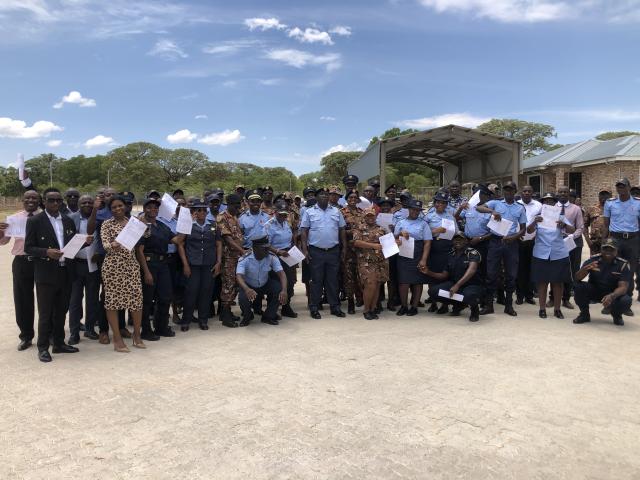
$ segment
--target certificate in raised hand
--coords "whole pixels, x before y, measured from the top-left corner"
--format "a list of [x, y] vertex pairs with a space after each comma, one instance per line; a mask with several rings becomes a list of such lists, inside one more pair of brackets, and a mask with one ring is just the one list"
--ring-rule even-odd
[[407, 239], [401, 236], [401, 244], [399, 247], [399, 255], [404, 257], [413, 259], [414, 253], [414, 249], [415, 241], [413, 237], [410, 237]]
[[396, 254], [400, 251], [393, 233], [389, 233], [380, 237], [379, 236], [379, 241], [382, 247], [382, 251], [384, 258], [388, 258]]
[[558, 222], [561, 212], [561, 207], [553, 205], [548, 205], [544, 204], [546, 205], [542, 205], [541, 214], [543, 220], [538, 227], [550, 230], [554, 230], [558, 228], [557, 222]]
[[454, 221], [449, 219], [442, 219], [441, 226], [446, 229], [446, 232], [440, 233], [438, 236], [439, 239], [446, 240], [452, 240], [456, 230], [456, 226]]
[[512, 221], [502, 218], [500, 222], [496, 221], [492, 215], [487, 225], [489, 229], [498, 235], [503, 236], [507, 236], [513, 223]]
[[288, 256], [284, 256], [278, 257], [289, 266], [292, 267], [302, 262], [305, 257], [303, 253], [295, 246], [288, 250]]
[[176, 229], [177, 233], [186, 234], [191, 234], [192, 230], [193, 222], [193, 218], [190, 211], [187, 207], [181, 207], [179, 212]]
[[171, 220], [175, 214], [178, 204], [176, 200], [172, 196], [165, 192], [161, 200], [161, 204], [160, 204], [158, 216], [159, 216], [167, 220]]
[[7, 217], [6, 222], [9, 226], [5, 232], [6, 237], [25, 238], [26, 232], [27, 216], [17, 215], [12, 215]]
[[76, 233], [70, 240], [62, 249], [63, 255], [64, 258], [73, 259], [77, 254], [80, 250], [86, 244], [87, 236], [86, 234], [80, 234]]
[[146, 230], [148, 225], [133, 217], [131, 217], [123, 229], [118, 235], [115, 240], [126, 249], [130, 251], [134, 248]]

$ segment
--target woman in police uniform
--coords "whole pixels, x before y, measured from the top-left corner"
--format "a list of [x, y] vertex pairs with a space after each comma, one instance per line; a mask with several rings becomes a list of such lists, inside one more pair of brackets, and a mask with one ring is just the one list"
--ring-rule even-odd
[[343, 273], [344, 287], [348, 302], [348, 314], [355, 314], [355, 305], [363, 305], [362, 292], [358, 278], [358, 265], [354, 247], [352, 242], [353, 238], [353, 232], [361, 228], [364, 220], [363, 215], [363, 210], [356, 206], [360, 201], [360, 197], [358, 191], [354, 189], [348, 191], [346, 195], [347, 206], [340, 210], [346, 222], [346, 232], [348, 245], [346, 254], [346, 258], [343, 267]]
[[357, 230], [353, 231], [353, 245], [356, 249], [358, 272], [364, 299], [364, 308], [363, 315], [365, 319], [370, 320], [379, 318], [377, 313], [379, 313], [378, 300], [380, 293], [380, 286], [389, 279], [389, 268], [387, 260], [383, 256], [379, 238], [387, 232], [376, 224], [377, 215], [375, 209], [371, 208], [364, 211], [365, 223]]
[[[412, 199], [407, 203], [408, 209], [408, 216], [395, 224], [394, 236], [404, 242], [410, 238], [414, 238], [414, 247], [413, 258], [398, 256], [397, 262], [398, 270], [398, 283], [401, 306], [396, 315], [400, 316], [405, 315], [412, 316], [417, 314], [417, 307], [423, 291], [423, 284], [431, 282], [430, 277], [422, 272], [426, 271], [432, 242], [432, 233], [426, 221], [420, 217], [423, 205], [421, 201]], [[411, 308], [408, 305], [408, 293], [410, 287], [412, 294]]]
[[194, 218], [191, 233], [187, 235], [179, 234], [174, 240], [178, 248], [178, 252], [183, 268], [183, 274], [187, 279], [184, 302], [184, 313], [181, 325], [181, 331], [188, 331], [197, 304], [198, 322], [201, 330], [208, 330], [208, 319], [210, 315], [211, 298], [215, 287], [215, 278], [220, 274], [222, 251], [222, 239], [217, 230], [215, 221], [207, 221], [207, 205], [201, 202], [197, 202], [190, 209]]

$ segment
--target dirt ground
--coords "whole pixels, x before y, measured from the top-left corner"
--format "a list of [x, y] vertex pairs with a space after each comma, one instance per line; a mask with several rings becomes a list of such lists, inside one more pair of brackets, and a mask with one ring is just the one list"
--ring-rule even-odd
[[[290, 479], [391, 479], [395, 478], [540, 479], [640, 479], [640, 323], [633, 317], [620, 329], [594, 311], [592, 324], [572, 325], [572, 312], [565, 311], [567, 320], [537, 318], [535, 306], [518, 307], [518, 318], [494, 314], [473, 325], [465, 319], [423, 314], [399, 318], [389, 312], [378, 321], [366, 321], [360, 314], [340, 319], [325, 314], [321, 320], [312, 320], [306, 313], [277, 327], [257, 323], [242, 329], [224, 329], [216, 321], [207, 333], [196, 329], [148, 345], [148, 350], [116, 355], [110, 347], [83, 338], [79, 354], [55, 355], [52, 364], [38, 363], [35, 348], [19, 353], [11, 291], [10, 255], [6, 246], [0, 254], [3, 294], [0, 300], [0, 361], [3, 366], [0, 394], [0, 479]], [[299, 289], [294, 304], [300, 313], [304, 299]]]

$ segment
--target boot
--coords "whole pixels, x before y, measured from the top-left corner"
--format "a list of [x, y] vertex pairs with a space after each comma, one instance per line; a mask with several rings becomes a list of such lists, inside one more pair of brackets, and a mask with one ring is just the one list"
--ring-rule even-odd
[[348, 299], [348, 304], [347, 313], [350, 314], [355, 314], [355, 307], [354, 300], [352, 296], [351, 295]]
[[479, 319], [479, 313], [480, 315], [479, 307], [476, 305], [470, 307], [470, 312], [469, 321], [472, 322], [477, 322]]
[[220, 320], [222, 321], [222, 325], [226, 327], [233, 328], [239, 327], [235, 321], [231, 312], [230, 307], [224, 305], [220, 310]]
[[494, 313], [494, 309], [493, 302], [489, 301], [486, 304], [479, 313], [481, 315], [493, 314]]
[[505, 304], [504, 313], [511, 316], [517, 316], [517, 312], [514, 310], [513, 305], [512, 295], [508, 293], [505, 297]]

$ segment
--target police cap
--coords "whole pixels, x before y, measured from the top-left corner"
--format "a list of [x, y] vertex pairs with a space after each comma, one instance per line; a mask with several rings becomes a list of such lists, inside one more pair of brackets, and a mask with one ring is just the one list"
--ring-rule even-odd
[[240, 196], [236, 194], [230, 194], [226, 196], [226, 200], [227, 204], [240, 204], [242, 200], [241, 196]]
[[316, 189], [312, 187], [308, 186], [303, 189], [303, 196], [305, 197], [310, 193], [315, 193]]
[[152, 197], [147, 197], [144, 201], [143, 203], [143, 207], [145, 207], [150, 204], [153, 203], [154, 203], [159, 207], [161, 202], [160, 201], [159, 199]]
[[408, 204], [408, 208], [413, 209], [421, 209], [423, 208], [423, 204], [422, 201], [415, 199], [411, 199], [409, 203]]
[[380, 206], [384, 204], [387, 204], [391, 206], [394, 206], [395, 202], [391, 199], [388, 197], [381, 197], [377, 202], [378, 206]]
[[347, 175], [343, 177], [343, 184], [347, 185], [348, 184], [356, 184], [359, 182], [359, 178], [355, 175]]
[[262, 235], [251, 237], [250, 240], [253, 247], [261, 247], [265, 248], [269, 245], [269, 241], [267, 236], [263, 235]]
[[625, 177], [620, 179], [615, 183], [615, 186], [624, 185], [622, 186], [631, 187], [630, 182], [628, 178]]
[[124, 192], [120, 192], [118, 195], [122, 197], [124, 199], [125, 203], [132, 204], [135, 200], [135, 196], [133, 192], [130, 192], [126, 191]]
[[397, 190], [397, 188], [396, 184], [391, 184], [385, 189], [384, 193], [387, 194], [389, 190]]
[[617, 250], [618, 248], [617, 244], [613, 238], [608, 238], [604, 240], [603, 241], [601, 245], [601, 250], [606, 249]]
[[262, 199], [261, 195], [260, 190], [256, 189], [252, 190], [247, 192], [247, 198], [248, 200], [252, 200], [256, 199], [260, 200]]
[[438, 192], [434, 197], [434, 202], [438, 202], [439, 201], [448, 203], [449, 201], [449, 195], [443, 192]]
[[514, 191], [517, 191], [517, 185], [516, 183], [512, 181], [509, 181], [504, 184], [503, 185], [503, 190], [506, 189], [510, 189]]

